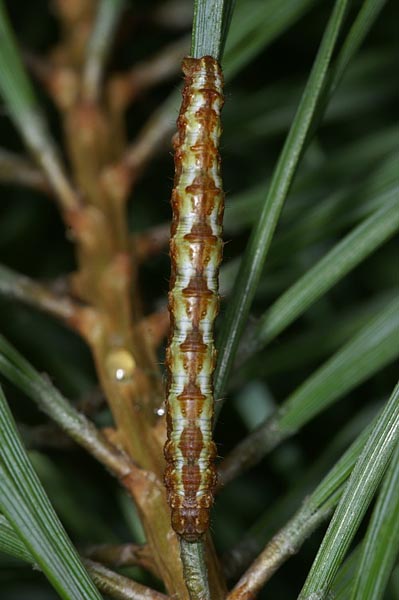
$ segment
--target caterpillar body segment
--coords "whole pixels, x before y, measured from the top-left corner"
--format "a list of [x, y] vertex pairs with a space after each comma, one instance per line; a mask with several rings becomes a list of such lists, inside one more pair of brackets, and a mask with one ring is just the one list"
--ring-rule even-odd
[[216, 447], [212, 439], [214, 403], [212, 378], [216, 359], [213, 334], [214, 322], [219, 309], [218, 273], [222, 255], [222, 225], [224, 201], [220, 171], [219, 140], [221, 132], [220, 115], [223, 104], [223, 79], [220, 66], [212, 57], [206, 56], [199, 59], [187, 58], [182, 62], [185, 79], [182, 104], [177, 123], [178, 131], [174, 138], [175, 176], [172, 203], [173, 214], [170, 245], [171, 273], [169, 300], [171, 327], [166, 358], [168, 373], [167, 400], [167, 441], [165, 446], [166, 468], [165, 479], [171, 511], [172, 525], [176, 532], [188, 541], [195, 541], [207, 531], [216, 477], [215, 465]]

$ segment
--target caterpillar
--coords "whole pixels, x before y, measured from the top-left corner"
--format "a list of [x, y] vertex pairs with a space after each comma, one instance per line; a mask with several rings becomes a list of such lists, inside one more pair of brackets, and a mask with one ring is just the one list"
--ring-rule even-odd
[[223, 76], [218, 62], [209, 55], [196, 59], [185, 57], [182, 67], [185, 79], [182, 95], [182, 102], [173, 143], [174, 148], [175, 176], [171, 202], [173, 212], [170, 245], [171, 271], [169, 306], [171, 325], [166, 356], [168, 376], [166, 407], [167, 425], [167, 439], [164, 450], [167, 465], [164, 479], [167, 490], [173, 530], [187, 541], [197, 541], [208, 529], [216, 477], [215, 462], [216, 446], [212, 439], [214, 404], [212, 379], [216, 358], [213, 334], [213, 325], [219, 309], [218, 272], [222, 256], [222, 227], [224, 200], [220, 170], [219, 139], [221, 134], [220, 115], [223, 104]]

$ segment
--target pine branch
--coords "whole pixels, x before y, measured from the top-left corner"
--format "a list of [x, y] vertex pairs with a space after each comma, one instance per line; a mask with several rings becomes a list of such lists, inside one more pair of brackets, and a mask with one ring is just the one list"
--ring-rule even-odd
[[304, 542], [318, 526], [322, 523], [331, 515], [332, 507], [328, 507], [315, 511], [312, 508], [308, 503], [305, 503], [302, 509], [273, 537], [259, 556], [244, 574], [231, 592], [227, 595], [227, 600], [245, 600], [255, 597], [266, 583], [285, 561], [293, 555], [296, 554]]
[[139, 566], [152, 573], [156, 577], [160, 577], [158, 573], [151, 554], [147, 545], [141, 545], [130, 543], [125, 544], [109, 544], [93, 545], [83, 549], [82, 553], [86, 558], [112, 568], [118, 568], [132, 566]]
[[44, 89], [52, 100], [61, 111], [69, 110], [77, 100], [79, 92], [79, 78], [77, 72], [72, 68], [64, 65], [54, 64], [51, 60], [41, 56], [29, 50], [24, 52], [24, 59], [27, 66], [34, 76], [42, 85]]
[[4, 337], [0, 335], [0, 372], [35, 401], [39, 408], [52, 419], [78, 444], [84, 448], [111, 471], [115, 475], [123, 481], [127, 478], [131, 478], [135, 475], [141, 478], [141, 474], [139, 470], [127, 457], [109, 442], [85, 416], [77, 411], [60, 393], [47, 378], [42, 376], [8, 343]]
[[100, 590], [116, 600], [168, 600], [170, 597], [133, 581], [108, 569], [100, 564], [87, 559], [83, 561], [94, 582]]
[[126, 109], [129, 104], [145, 91], [149, 90], [150, 88], [178, 75], [180, 71], [182, 58], [188, 53], [190, 40], [189, 36], [185, 36], [162, 48], [160, 52], [142, 62], [132, 67], [129, 72], [113, 76], [109, 82], [108, 87], [108, 93], [112, 110], [120, 112]]
[[168, 246], [170, 235], [170, 223], [161, 223], [150, 228], [142, 232], [134, 234], [131, 239], [131, 243], [132, 251], [136, 259], [140, 264], [144, 262], [148, 259], [161, 253]]
[[85, 319], [85, 307], [74, 302], [71, 298], [53, 293], [51, 289], [35, 281], [24, 275], [15, 272], [7, 267], [0, 265], [0, 294], [8, 298], [17, 300], [32, 307], [40, 310], [60, 320], [70, 327], [80, 332], [84, 330], [83, 323]]
[[142, 129], [133, 143], [125, 151], [122, 162], [131, 172], [134, 179], [137, 179], [154, 155], [165, 147], [166, 143], [170, 144], [170, 140], [176, 126], [173, 114], [178, 104], [178, 94], [172, 94], [165, 102], [149, 119]]
[[93, 29], [87, 47], [86, 60], [83, 73], [82, 84], [82, 95], [87, 102], [93, 103], [98, 102], [100, 95], [101, 85], [106, 64], [113, 41], [115, 32], [122, 12], [125, 4], [125, 0], [100, 0], [98, 7]]
[[35, 167], [29, 160], [16, 154], [10, 152], [4, 149], [0, 149], [0, 182], [10, 184], [21, 186], [25, 186], [47, 194], [51, 191], [50, 190], [48, 183], [42, 172]]

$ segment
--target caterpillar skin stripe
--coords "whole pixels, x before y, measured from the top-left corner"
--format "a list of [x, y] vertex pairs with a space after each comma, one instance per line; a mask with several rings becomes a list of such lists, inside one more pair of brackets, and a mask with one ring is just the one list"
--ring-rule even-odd
[[220, 115], [223, 104], [223, 79], [220, 66], [212, 57], [206, 56], [198, 59], [186, 58], [182, 61], [185, 78], [181, 110], [177, 121], [178, 131], [174, 138], [175, 177], [171, 203], [173, 214], [170, 245], [171, 273], [169, 300], [171, 327], [166, 357], [168, 373], [167, 400], [167, 441], [165, 445], [166, 470], [165, 477], [173, 530], [188, 541], [195, 541], [208, 530], [216, 476], [215, 465], [216, 447], [212, 439], [214, 404], [212, 380], [216, 357], [213, 334], [213, 324], [219, 309], [218, 272], [222, 256], [222, 224], [224, 205], [218, 148], [221, 131]]

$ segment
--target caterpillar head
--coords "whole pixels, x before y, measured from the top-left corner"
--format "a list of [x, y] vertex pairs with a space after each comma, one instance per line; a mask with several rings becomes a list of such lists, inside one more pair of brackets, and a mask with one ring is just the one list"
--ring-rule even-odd
[[209, 509], [196, 506], [191, 508], [181, 507], [177, 509], [172, 509], [171, 520], [172, 518], [172, 526], [175, 532], [187, 541], [190, 542], [194, 542], [203, 536], [209, 527]]

